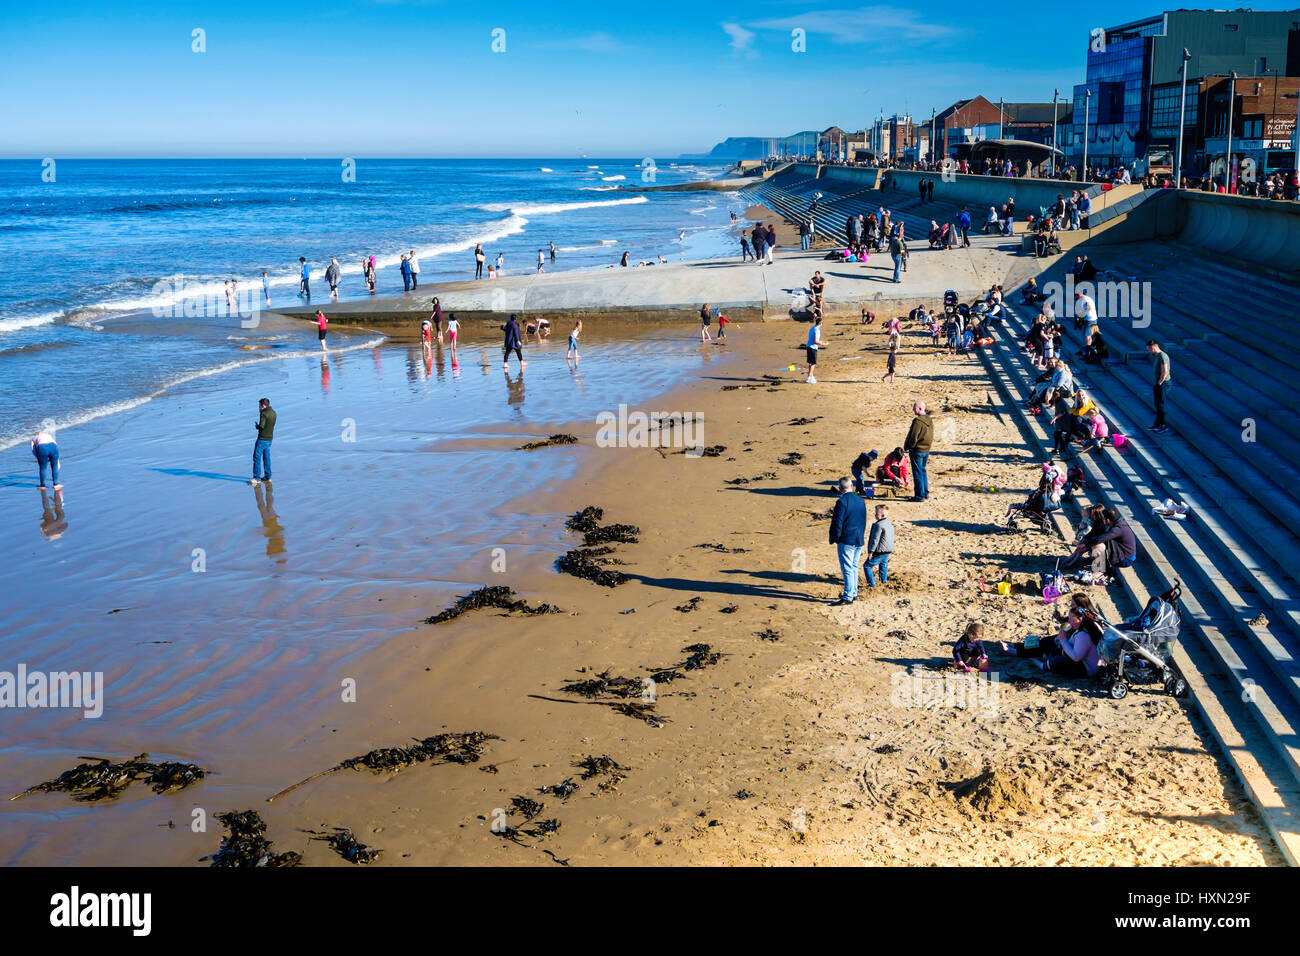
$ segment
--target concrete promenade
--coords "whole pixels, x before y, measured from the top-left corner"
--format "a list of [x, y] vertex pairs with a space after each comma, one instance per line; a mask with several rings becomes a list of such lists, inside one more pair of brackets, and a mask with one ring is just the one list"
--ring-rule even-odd
[[803, 312], [808, 278], [818, 269], [827, 279], [824, 310], [827, 316], [857, 314], [864, 305], [877, 312], [919, 299], [938, 307], [945, 289], [956, 289], [965, 300], [985, 292], [1021, 260], [1007, 254], [1020, 248], [1019, 237], [995, 242], [986, 239], [967, 249], [929, 250], [926, 240], [909, 239], [909, 265], [899, 284], [892, 283], [893, 262], [887, 253], [873, 254], [867, 264], [848, 264], [824, 259], [827, 250], [777, 249], [772, 266], [727, 259], [522, 275], [422, 286], [417, 292], [334, 303], [319, 295], [308, 305], [281, 310], [282, 314], [303, 317], [323, 308], [331, 321], [379, 327], [419, 323], [429, 313], [431, 297], [438, 296], [444, 314], [455, 313], [461, 321], [498, 318], [502, 313], [588, 318], [631, 319], [693, 318], [705, 301], [740, 320], [781, 320]]

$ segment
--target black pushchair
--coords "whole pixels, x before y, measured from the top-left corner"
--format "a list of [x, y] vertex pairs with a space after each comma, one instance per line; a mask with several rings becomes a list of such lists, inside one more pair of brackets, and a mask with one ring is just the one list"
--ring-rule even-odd
[[1177, 604], [1181, 591], [1181, 583], [1175, 582], [1174, 586], [1162, 595], [1152, 597], [1141, 614], [1130, 620], [1106, 629], [1098, 651], [1103, 663], [1099, 676], [1113, 699], [1124, 699], [1132, 684], [1162, 683], [1166, 693], [1178, 698], [1187, 694], [1187, 684], [1172, 660], [1171, 651], [1179, 636], [1181, 617]]

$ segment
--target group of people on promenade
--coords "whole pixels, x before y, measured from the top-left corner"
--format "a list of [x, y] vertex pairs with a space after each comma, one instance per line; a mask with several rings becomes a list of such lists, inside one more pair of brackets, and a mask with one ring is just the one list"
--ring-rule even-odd
[[[777, 245], [776, 231], [770, 223], [756, 223], [748, 235], [741, 233], [740, 238], [742, 262], [752, 259], [757, 265], [773, 264], [773, 253]], [[801, 230], [801, 248], [808, 249], [808, 243], [804, 241], [806, 235], [811, 236], [811, 231], [804, 233], [804, 229], [816, 228], [805, 225]]]

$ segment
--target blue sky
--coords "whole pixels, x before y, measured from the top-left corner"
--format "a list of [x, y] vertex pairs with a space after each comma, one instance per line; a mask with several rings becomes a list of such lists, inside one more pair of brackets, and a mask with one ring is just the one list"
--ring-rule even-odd
[[[8, 157], [217, 156], [666, 156], [707, 150], [726, 135], [777, 135], [834, 124], [859, 129], [882, 109], [924, 115], [961, 97], [982, 93], [992, 99], [1047, 101], [1082, 79], [1089, 28], [1125, 22], [1159, 10], [1106, 0], [1086, 4], [919, 3], [895, 6], [791, 0], [720, 4], [682, 2], [583, 4], [394, 0], [190, 3], [24, 3], [6, 3], [0, 46], [0, 153]], [[791, 30], [806, 30], [807, 52], [792, 52]], [[206, 52], [192, 53], [192, 30], [205, 30]], [[505, 52], [492, 52], [493, 29], [504, 30]]]

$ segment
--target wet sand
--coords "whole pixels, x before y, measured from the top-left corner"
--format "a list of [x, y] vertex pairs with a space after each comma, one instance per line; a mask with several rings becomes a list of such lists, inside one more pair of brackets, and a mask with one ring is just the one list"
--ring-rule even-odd
[[[437, 446], [414, 440], [398, 454], [297, 452], [318, 469], [275, 484], [283, 532], [254, 504], [255, 491], [229, 482], [137, 486], [126, 471], [105, 471], [101, 495], [69, 481], [69, 495], [98, 504], [72, 518], [123, 541], [120, 594], [79, 601], [45, 666], [88, 666], [79, 654], [110, 621], [119, 657], [107, 676], [120, 719], [92, 722], [46, 711], [5, 737], [0, 782], [15, 791], [66, 769], [77, 754], [174, 754], [215, 771], [200, 786], [159, 798], [139, 784], [111, 804], [85, 806], [53, 793], [0, 806], [0, 859], [13, 863], [195, 864], [218, 846], [220, 826], [190, 832], [191, 811], [260, 810], [278, 850], [302, 850], [309, 865], [348, 865], [300, 830], [345, 825], [385, 853], [380, 864], [556, 865], [749, 863], [1004, 864], [1274, 864], [1280, 861], [1250, 805], [1183, 704], [1143, 687], [1116, 703], [1085, 683], [1044, 678], [995, 653], [1000, 679], [994, 712], [916, 704], [898, 695], [913, 667], [936, 678], [968, 619], [983, 619], [993, 640], [1045, 632], [1049, 609], [1026, 589], [1006, 599], [980, 592], [978, 578], [1035, 577], [1063, 547], [1045, 536], [994, 532], [1006, 504], [1026, 497], [1035, 469], [1020, 435], [999, 412], [978, 362], [938, 355], [909, 335], [894, 385], [884, 385], [881, 329], [832, 318], [817, 387], [802, 383], [802, 324], [740, 324], [668, 390], [633, 407], [704, 414], [704, 444], [726, 446], [718, 457], [689, 457], [672, 449], [595, 447], [593, 420], [574, 421], [547, 403], [548, 419], [506, 424], [484, 438], [572, 431], [581, 444], [529, 453], [489, 488], [450, 482]], [[844, 609], [825, 605], [838, 591], [834, 551], [826, 542], [829, 485], [860, 450], [901, 444], [917, 396], [939, 408], [929, 503], [891, 502], [899, 538], [889, 586]], [[393, 775], [347, 770], [312, 782], [269, 805], [267, 796], [345, 758], [450, 730], [499, 734], [479, 764], [413, 767]], [[614, 548], [629, 583], [608, 589], [554, 571], [554, 558], [579, 542], [562, 517], [589, 504], [641, 529], [640, 542]], [[659, 728], [559, 689], [603, 671], [635, 678], [680, 661], [700, 641], [726, 656], [655, 690]], [[482, 609], [440, 626], [418, 623], [477, 584], [507, 584], [529, 601], [557, 604], [565, 613], [531, 618]], [[141, 540], [139, 515], [146, 501], [151, 525], [182, 527], [218, 493], [240, 499], [209, 518], [231, 528], [210, 550], [206, 575], [188, 572], [193, 533]], [[440, 578], [440, 542], [421, 528], [436, 508], [456, 508], [481, 557], [480, 573]], [[215, 411], [202, 407], [151, 439], [147, 421], [103, 438], [105, 448], [194, 446], [211, 439]], [[538, 818], [560, 821], [553, 835], [510, 842], [489, 829], [514, 796], [546, 802]], [[375, 393], [365, 414], [392, 414], [399, 385], [361, 372], [349, 359], [343, 373]], [[629, 769], [615, 787], [581, 779], [574, 762], [603, 754]], [[315, 392], [297, 399], [333, 431], [348, 409]], [[538, 455], [569, 463], [569, 477], [544, 480]], [[581, 787], [565, 801], [537, 790], [569, 778]], [[995, 776], [970, 799], [957, 790], [988, 767]], [[178, 563], [187, 593], [163, 582]], [[341, 700], [344, 680], [355, 681], [356, 703]], [[219, 473], [227, 464], [198, 460], [190, 466]], [[527, 375], [560, 371], [536, 360]], [[160, 607], [135, 597], [172, 594]]]

